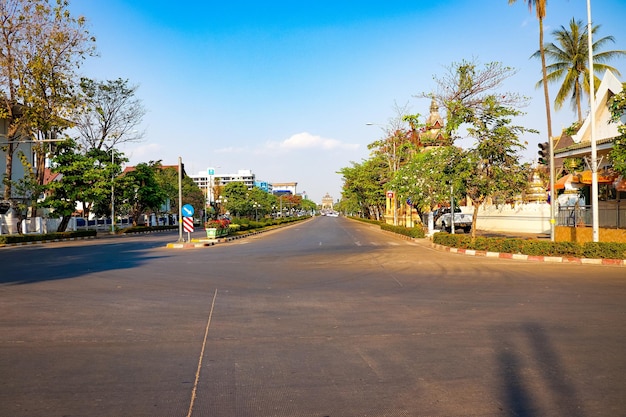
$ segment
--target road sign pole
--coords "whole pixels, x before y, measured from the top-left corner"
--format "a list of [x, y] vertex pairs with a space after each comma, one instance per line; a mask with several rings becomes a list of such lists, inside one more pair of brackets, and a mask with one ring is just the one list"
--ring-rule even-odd
[[182, 157], [179, 157], [178, 160], [178, 207], [178, 211], [179, 233], [179, 243], [184, 241], [183, 237], [182, 210]]

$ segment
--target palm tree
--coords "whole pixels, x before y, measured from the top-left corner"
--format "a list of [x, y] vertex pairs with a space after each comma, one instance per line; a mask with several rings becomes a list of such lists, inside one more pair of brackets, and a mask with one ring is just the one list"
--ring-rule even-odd
[[[541, 59], [542, 75], [546, 113], [548, 139], [550, 160], [549, 166], [550, 180], [550, 190], [554, 190], [555, 181], [554, 162], [554, 141], [552, 135], [551, 119], [550, 102], [547, 81], [547, 75], [546, 60], [543, 40], [544, 36], [543, 23], [546, 13], [547, 0], [522, 0], [527, 4], [530, 12], [534, 4], [536, 11], [536, 15], [539, 22], [539, 50]], [[551, 241], [555, 241], [555, 204], [550, 204]], [[508, 0], [509, 5], [515, 3], [517, 0]]]
[[[547, 43], [544, 47], [546, 57], [552, 62], [547, 68], [548, 73], [547, 78], [548, 82], [554, 83], [563, 80], [554, 102], [556, 111], [560, 109], [567, 98], [571, 98], [572, 106], [577, 110], [578, 122], [582, 121], [581, 101], [583, 92], [589, 94], [590, 88], [590, 73], [588, 67], [588, 30], [582, 21], [572, 18], [568, 29], [563, 26], [552, 33], [557, 43]], [[594, 66], [594, 70], [603, 71], [608, 69], [620, 75], [619, 71], [612, 67], [603, 63], [613, 58], [626, 54], [625, 50], [615, 50], [598, 52], [607, 42], [614, 42], [613, 36], [606, 36], [594, 42], [592, 46]], [[599, 79], [594, 75], [594, 87], [599, 86]], [[601, 27], [597, 25], [592, 28], [592, 36]], [[536, 58], [541, 56], [539, 50], [531, 56]], [[540, 80], [537, 85], [543, 84], [543, 80]]]
[[[544, 38], [543, 21], [546, 15], [546, 10], [547, 0], [523, 0], [528, 6], [530, 12], [535, 5], [536, 14], [539, 24], [539, 51], [541, 59], [542, 69], [542, 76], [544, 88], [544, 97], [546, 110], [547, 126], [547, 130], [549, 141], [552, 137], [551, 118], [549, 94], [547, 83], [547, 76], [546, 61], [543, 38]], [[514, 3], [518, 0], [508, 0], [509, 5]]]

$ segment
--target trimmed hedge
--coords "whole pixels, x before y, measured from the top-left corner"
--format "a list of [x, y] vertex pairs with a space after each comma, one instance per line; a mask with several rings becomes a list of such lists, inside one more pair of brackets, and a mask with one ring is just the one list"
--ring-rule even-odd
[[273, 226], [305, 220], [310, 218], [307, 216], [303, 216], [301, 217], [289, 217], [273, 219], [271, 218], [265, 218], [258, 221], [251, 220], [247, 218], [232, 218], [230, 226], [232, 230], [233, 226], [237, 227], [237, 231], [243, 231], [260, 229]]
[[0, 244], [6, 244], [21, 243], [45, 241], [51, 241], [65, 239], [84, 237], [95, 237], [97, 233], [95, 230], [84, 230], [82, 231], [78, 231], [58, 232], [43, 234], [30, 234], [22, 235], [18, 234], [14, 235], [0, 235]]
[[407, 228], [408, 227], [390, 225], [385, 223], [381, 223], [380, 226], [381, 229], [384, 230], [403, 235], [408, 236], [412, 238], [425, 238], [425, 233], [421, 227]]
[[445, 246], [466, 249], [494, 252], [520, 254], [538, 256], [554, 256], [602, 259], [626, 259], [626, 243], [602, 242], [589, 242], [581, 244], [574, 242], [556, 242], [534, 239], [476, 237], [473, 241], [470, 235], [451, 234], [444, 232], [438, 232], [433, 237], [433, 242]]
[[124, 234], [137, 233], [170, 230], [178, 230], [179, 226], [177, 225], [172, 225], [166, 226], [133, 226], [126, 228], [122, 229], [120, 233]]
[[383, 230], [411, 237], [412, 238], [425, 238], [425, 231], [420, 227], [409, 228], [402, 226], [396, 226], [388, 224], [382, 221], [351, 216], [348, 218], [370, 224], [377, 225]]
[[138, 233], [155, 232], [159, 232], [165, 230], [178, 230], [178, 226], [130, 226], [132, 227], [127, 227], [118, 231], [118, 233], [126, 234], [131, 233]]

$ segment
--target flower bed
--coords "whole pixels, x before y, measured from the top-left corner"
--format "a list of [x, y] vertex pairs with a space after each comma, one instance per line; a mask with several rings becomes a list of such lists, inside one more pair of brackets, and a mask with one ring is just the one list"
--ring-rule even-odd
[[223, 237], [228, 235], [230, 230], [230, 221], [226, 219], [220, 219], [216, 220], [210, 220], [205, 223], [205, 229], [207, 234], [207, 238], [211, 239], [215, 239], [219, 237]]

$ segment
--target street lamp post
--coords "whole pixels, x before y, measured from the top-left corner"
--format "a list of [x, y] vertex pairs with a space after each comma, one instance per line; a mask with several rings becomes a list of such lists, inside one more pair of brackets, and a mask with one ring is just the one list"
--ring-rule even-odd
[[255, 201], [253, 202], [253, 206], [255, 210], [255, 221], [259, 222], [258, 221], [258, 209], [260, 206], [260, 204]]
[[218, 216], [223, 213], [221, 212], [224, 211], [225, 213], [224, 206], [228, 201], [229, 200], [221, 195], [217, 198], [217, 200], [216, 201], [218, 205]]

